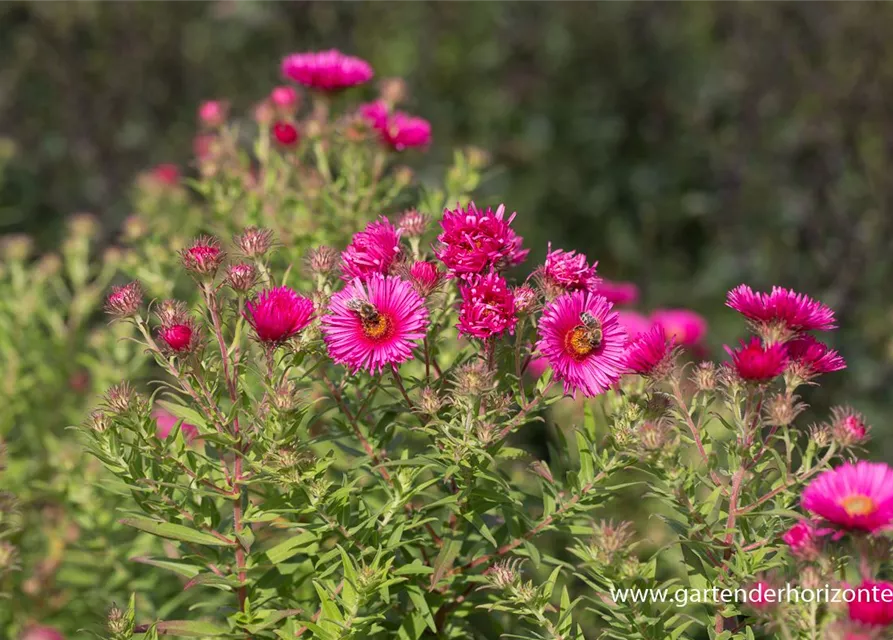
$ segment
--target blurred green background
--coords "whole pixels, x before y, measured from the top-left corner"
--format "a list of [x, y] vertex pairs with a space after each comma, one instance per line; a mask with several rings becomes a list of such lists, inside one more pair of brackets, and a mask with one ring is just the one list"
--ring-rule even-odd
[[422, 173], [442, 170], [453, 146], [473, 144], [491, 152], [495, 169], [477, 199], [490, 204], [505, 201], [533, 250], [530, 265], [544, 256], [547, 242], [597, 258], [604, 276], [637, 282], [643, 291], [642, 307], [685, 306], [703, 313], [711, 324], [710, 343], [715, 353], [744, 331], [740, 320], [723, 306], [725, 290], [743, 281], [762, 288], [778, 283], [816, 296], [837, 309], [841, 330], [830, 339], [851, 364], [848, 373], [828, 376], [824, 387], [806, 399], [818, 408], [846, 400], [867, 413], [874, 423], [878, 456], [893, 452], [893, 431], [885, 425], [893, 410], [887, 390], [893, 373], [891, 333], [893, 277], [890, 163], [893, 143], [893, 4], [841, 3], [328, 2], [243, 2], [3, 2], [0, 7], [0, 152], [8, 161], [0, 180], [0, 233], [26, 231], [48, 249], [58, 240], [65, 216], [84, 210], [101, 216], [109, 243], [129, 209], [133, 176], [160, 161], [189, 166], [198, 102], [222, 97], [243, 115], [278, 82], [278, 60], [291, 51], [335, 47], [371, 60], [379, 76], [403, 76], [412, 90], [408, 108], [433, 122], [436, 146], [416, 164]]

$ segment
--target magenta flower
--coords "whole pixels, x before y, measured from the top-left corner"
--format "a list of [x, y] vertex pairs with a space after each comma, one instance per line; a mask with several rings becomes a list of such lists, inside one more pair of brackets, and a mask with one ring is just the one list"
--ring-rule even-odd
[[652, 324], [661, 324], [667, 332], [667, 337], [673, 339], [678, 344], [689, 347], [699, 344], [707, 334], [707, 322], [702, 316], [693, 311], [685, 309], [662, 309], [652, 312], [651, 319]]
[[538, 275], [544, 286], [547, 290], [555, 290], [559, 293], [573, 291], [594, 291], [599, 281], [596, 272], [597, 261], [590, 266], [585, 255], [575, 251], [553, 250], [549, 242], [546, 260]]
[[437, 256], [447, 267], [452, 276], [464, 277], [473, 274], [478, 274], [491, 270], [499, 270], [522, 263], [530, 251], [522, 248], [523, 239], [515, 233], [510, 225], [517, 214], [513, 213], [505, 220], [505, 205], [500, 205], [494, 214], [493, 209], [479, 210], [473, 202], [468, 207], [445, 211], [441, 224], [443, 231], [438, 237], [439, 246], [435, 252]]
[[192, 352], [198, 346], [199, 340], [199, 330], [192, 319], [186, 318], [182, 322], [178, 322], [161, 326], [158, 330], [158, 335], [162, 343], [164, 350], [173, 354], [184, 354]]
[[385, 126], [381, 131], [382, 141], [389, 146], [398, 151], [413, 148], [428, 146], [432, 140], [432, 129], [430, 123], [425, 119], [398, 111], [388, 118]]
[[288, 122], [282, 121], [278, 121], [273, 124], [271, 130], [272, 136], [281, 147], [290, 148], [296, 146], [300, 140], [300, 133], [294, 125]]
[[[181, 420], [163, 408], [157, 408], [152, 411], [152, 416], [156, 422], [156, 436], [161, 440], [167, 439], [171, 432]], [[187, 443], [191, 443], [198, 435], [198, 429], [195, 425], [184, 422], [180, 425], [180, 429]]]
[[409, 270], [410, 279], [414, 287], [419, 294], [426, 297], [432, 293], [440, 283], [444, 275], [433, 262], [419, 260], [413, 263]]
[[284, 76], [299, 84], [315, 89], [326, 91], [335, 91], [363, 84], [372, 78], [374, 74], [371, 66], [365, 61], [359, 58], [346, 55], [333, 49], [319, 52], [296, 53], [288, 56], [282, 61], [282, 72]]
[[105, 311], [109, 314], [116, 318], [123, 318], [131, 316], [137, 313], [141, 306], [143, 299], [142, 287], [138, 281], [132, 281], [126, 285], [119, 287], [113, 287], [111, 293], [108, 295], [105, 306]]
[[819, 556], [819, 547], [821, 539], [817, 531], [814, 523], [808, 520], [801, 520], [794, 525], [783, 534], [782, 539], [788, 546], [792, 554], [797, 557], [806, 560], [812, 560]]
[[198, 113], [198, 118], [201, 124], [208, 128], [217, 128], [223, 125], [226, 120], [228, 110], [228, 106], [226, 102], [218, 100], [209, 100], [204, 102], [199, 106]]
[[882, 581], [864, 580], [855, 590], [855, 596], [848, 604], [848, 617], [852, 621], [873, 627], [886, 627], [893, 624], [893, 584]]
[[893, 523], [893, 470], [886, 464], [861, 461], [855, 464], [847, 463], [822, 473], [806, 487], [801, 496], [801, 504], [804, 509], [820, 517], [842, 529], [875, 532], [886, 529]]
[[600, 279], [596, 285], [594, 292], [606, 298], [610, 302], [615, 305], [630, 304], [635, 304], [639, 298], [639, 290], [636, 284], [630, 282], [612, 281]]
[[661, 325], [655, 325], [646, 332], [641, 334], [630, 342], [625, 355], [625, 362], [627, 370], [631, 373], [635, 373], [645, 376], [659, 376], [666, 373], [672, 361], [673, 345], [672, 338], [668, 338], [664, 329]]
[[832, 407], [831, 433], [834, 440], [842, 446], [849, 447], [863, 442], [868, 439], [870, 428], [867, 424], [862, 414], [848, 407]]
[[783, 344], [776, 344], [764, 346], [759, 338], [754, 337], [747, 343], [741, 340], [739, 349], [733, 350], [726, 345], [725, 349], [732, 358], [732, 365], [739, 377], [743, 380], [751, 382], [767, 382], [784, 373], [789, 363], [787, 352]]
[[313, 302], [291, 289], [284, 286], [261, 291], [253, 301], [246, 302], [243, 314], [254, 330], [257, 338], [260, 342], [273, 346], [281, 344], [298, 333], [310, 323], [314, 310]]
[[846, 368], [845, 360], [836, 352], [810, 335], [801, 335], [786, 343], [785, 344], [791, 361], [802, 378], [807, 379], [817, 375], [841, 370]]
[[58, 630], [53, 627], [47, 626], [29, 626], [24, 631], [20, 639], [21, 640], [65, 640], [65, 637]]
[[624, 352], [627, 341], [626, 333], [619, 323], [618, 314], [612, 311], [612, 305], [605, 298], [588, 292], [578, 291], [560, 296], [546, 306], [539, 321], [539, 338], [537, 348], [549, 362], [555, 373], [556, 379], [563, 381], [565, 393], [575, 395], [578, 390], [589, 397], [603, 393], [620, 379], [624, 369]]
[[802, 294], [780, 287], [773, 287], [769, 294], [754, 291], [748, 286], [743, 284], [728, 292], [726, 305], [737, 311], [755, 324], [765, 327], [779, 325], [790, 331], [797, 332], [817, 330], [828, 330], [836, 328], [834, 313], [830, 308]]
[[377, 100], [372, 102], [363, 104], [358, 108], [358, 112], [361, 117], [366, 120], [371, 127], [377, 131], [380, 131], [386, 127], [390, 113], [390, 109], [387, 103], [383, 100]]
[[327, 314], [322, 317], [322, 329], [329, 354], [336, 363], [345, 365], [353, 372], [363, 369], [372, 372], [378, 372], [388, 365], [397, 365], [411, 358], [413, 348], [425, 335], [428, 323], [428, 315], [423, 299], [410, 284], [397, 277], [374, 274], [364, 282], [358, 277], [332, 297]]
[[291, 114], [296, 110], [299, 103], [299, 96], [294, 87], [288, 86], [277, 86], [271, 90], [269, 98], [271, 104], [282, 112], [287, 114]]
[[618, 321], [630, 340], [635, 338], [641, 334], [646, 332], [651, 328], [652, 324], [649, 319], [637, 312], [628, 310], [617, 310]]
[[362, 231], [355, 234], [351, 242], [342, 254], [342, 277], [346, 282], [357, 278], [365, 279], [374, 274], [389, 275], [392, 266], [401, 253], [400, 241], [400, 232], [383, 215], [379, 220], [371, 223]]
[[462, 300], [457, 328], [461, 334], [481, 339], [485, 339], [501, 335], [506, 332], [513, 333], [517, 320], [514, 295], [504, 279], [496, 273], [491, 273], [484, 276], [472, 276], [460, 286]]
[[152, 169], [151, 174], [155, 181], [166, 186], [174, 186], [178, 184], [180, 180], [181, 174], [179, 166], [173, 163], [164, 163], [157, 165]]
[[213, 275], [222, 263], [225, 255], [216, 239], [208, 236], [201, 236], [193, 241], [189, 247], [183, 249], [180, 253], [183, 266], [188, 270], [201, 275]]

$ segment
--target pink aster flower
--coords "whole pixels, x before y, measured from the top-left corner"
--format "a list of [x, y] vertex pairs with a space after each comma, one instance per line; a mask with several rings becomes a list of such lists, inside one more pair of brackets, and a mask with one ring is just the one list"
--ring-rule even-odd
[[783, 541], [787, 544], [792, 554], [796, 557], [806, 560], [811, 560], [818, 557], [821, 538], [814, 523], [808, 520], [801, 520], [786, 531], [782, 537]]
[[747, 344], [742, 339], [740, 348], [733, 350], [726, 345], [725, 349], [732, 358], [732, 365], [738, 376], [743, 380], [751, 382], [767, 382], [782, 374], [787, 367], [789, 362], [787, 352], [783, 344], [775, 344], [764, 346], [759, 338], [753, 337]]
[[[152, 415], [156, 422], [156, 436], [162, 440], [167, 439], [171, 432], [181, 420], [163, 408], [157, 408], [153, 410]], [[194, 425], [184, 421], [180, 426], [180, 430], [187, 442], [192, 442], [198, 435], [198, 428]]]
[[387, 103], [383, 100], [377, 100], [372, 102], [363, 104], [358, 108], [358, 112], [361, 117], [368, 122], [369, 126], [378, 131], [386, 127], [390, 113], [390, 109]]
[[277, 86], [271, 90], [269, 98], [270, 103], [281, 113], [288, 115], [294, 114], [300, 102], [300, 97], [294, 87], [288, 86]]
[[565, 393], [575, 395], [578, 390], [589, 397], [603, 393], [620, 379], [625, 366], [624, 353], [627, 340], [626, 333], [619, 323], [618, 314], [612, 311], [612, 305], [604, 298], [590, 292], [578, 291], [560, 296], [546, 306], [539, 321], [539, 338], [537, 348], [549, 362], [555, 373], [556, 379], [563, 381]]
[[423, 118], [398, 111], [388, 118], [386, 124], [380, 131], [383, 142], [397, 151], [401, 151], [409, 148], [426, 147], [432, 142], [432, 129], [430, 123]]
[[848, 616], [850, 620], [872, 627], [886, 627], [893, 624], [893, 584], [881, 581], [864, 580], [855, 590], [855, 596], [848, 604]]
[[802, 294], [780, 287], [773, 287], [770, 293], [755, 292], [748, 286], [743, 284], [728, 292], [726, 305], [737, 311], [763, 331], [769, 330], [774, 327], [780, 327], [791, 332], [797, 332], [819, 330], [828, 330], [836, 328], [834, 313], [830, 308]]
[[151, 175], [156, 182], [168, 186], [174, 186], [178, 184], [180, 180], [181, 174], [179, 166], [173, 163], [163, 163], [154, 167], [151, 172]]
[[462, 300], [457, 328], [461, 334], [481, 339], [485, 339], [501, 335], [506, 332], [513, 333], [517, 320], [514, 295], [504, 279], [496, 273], [491, 273], [484, 276], [473, 276], [460, 286]]
[[190, 353], [195, 350], [199, 343], [200, 339], [200, 333], [198, 328], [194, 321], [189, 317], [180, 322], [163, 325], [158, 329], [158, 335], [162, 343], [162, 347], [167, 353], [181, 355]]
[[649, 319], [637, 312], [628, 310], [617, 310], [618, 321], [630, 340], [635, 338], [641, 334], [646, 332], [651, 328], [652, 324]]
[[400, 232], [383, 215], [379, 220], [371, 223], [362, 231], [354, 235], [351, 242], [342, 254], [342, 277], [346, 282], [356, 278], [367, 278], [374, 274], [388, 275], [392, 266], [401, 253], [400, 240]]
[[888, 528], [893, 522], [893, 470], [886, 464], [861, 461], [855, 464], [847, 463], [822, 473], [806, 487], [801, 496], [801, 504], [804, 509], [820, 517], [842, 529], [875, 532]]
[[803, 379], [809, 379], [818, 375], [841, 370], [847, 367], [843, 358], [836, 352], [810, 335], [801, 335], [785, 343], [790, 359], [796, 373]]
[[505, 220], [505, 206], [500, 204], [495, 213], [489, 207], [485, 210], [478, 209], [474, 203], [470, 203], [467, 208], [460, 207], [453, 210], [445, 210], [441, 224], [443, 231], [438, 237], [439, 246], [435, 252], [438, 258], [446, 265], [452, 276], [464, 277], [473, 274], [478, 274], [491, 270], [499, 270], [521, 263], [530, 251], [522, 248], [523, 239], [510, 227], [516, 215], [514, 212]]
[[297, 334], [310, 323], [314, 309], [312, 301], [300, 295], [292, 289], [284, 286], [261, 291], [253, 301], [246, 302], [244, 316], [254, 330], [257, 338], [260, 342], [273, 346], [280, 344]]
[[596, 285], [594, 292], [606, 298], [615, 305], [630, 304], [635, 304], [639, 298], [639, 290], [636, 284], [630, 282], [612, 281], [600, 279]]
[[428, 315], [423, 299], [410, 284], [397, 277], [374, 274], [364, 282], [358, 277], [332, 297], [328, 311], [321, 321], [322, 329], [329, 354], [336, 363], [345, 365], [354, 372], [361, 369], [373, 372], [381, 371], [386, 365], [397, 365], [411, 358], [413, 348], [425, 335], [428, 323]]
[[596, 275], [597, 260], [590, 266], [585, 255], [575, 251], [553, 250], [549, 242], [547, 256], [544, 264], [539, 270], [537, 276], [547, 294], [552, 293], [556, 296], [569, 291], [594, 291], [600, 279]]
[[204, 102], [199, 106], [198, 113], [198, 118], [201, 124], [208, 128], [217, 128], [221, 126], [225, 123], [228, 111], [228, 105], [225, 101], [217, 100], [209, 100]]
[[661, 309], [653, 312], [651, 316], [651, 323], [660, 324], [665, 328], [668, 337], [673, 339], [682, 346], [690, 347], [699, 344], [707, 334], [707, 322], [702, 316], [693, 311], [685, 309]]
[[372, 68], [365, 60], [346, 55], [334, 49], [319, 52], [296, 53], [288, 56], [282, 61], [282, 72], [284, 76], [299, 84], [315, 89], [326, 91], [335, 91], [363, 84], [374, 76]]
[[53, 627], [47, 626], [29, 626], [24, 631], [19, 640], [65, 640], [65, 637], [58, 630]]
[[660, 325], [654, 325], [653, 327], [630, 342], [625, 354], [625, 363], [628, 371], [642, 375], [659, 377], [667, 372], [671, 364], [673, 352], [673, 343], [672, 338], [668, 339], [664, 328]]
[[417, 292], [421, 295], [426, 297], [432, 293], [439, 285], [444, 275], [433, 262], [419, 260], [413, 263], [409, 270], [410, 280]]

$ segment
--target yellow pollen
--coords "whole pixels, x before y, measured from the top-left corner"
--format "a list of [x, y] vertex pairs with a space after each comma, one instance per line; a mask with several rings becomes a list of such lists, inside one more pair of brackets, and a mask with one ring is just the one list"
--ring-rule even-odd
[[364, 335], [368, 338], [375, 340], [385, 337], [389, 332], [391, 328], [391, 323], [385, 315], [381, 314], [377, 314], [371, 318], [363, 318], [362, 324]]
[[849, 516], [860, 516], [869, 515], [875, 512], [876, 506], [874, 502], [870, 497], [862, 495], [852, 495], [843, 499], [840, 503]]
[[594, 348], [591, 332], [584, 327], [579, 326], [573, 329], [565, 335], [565, 348], [577, 357], [583, 357], [590, 353]]

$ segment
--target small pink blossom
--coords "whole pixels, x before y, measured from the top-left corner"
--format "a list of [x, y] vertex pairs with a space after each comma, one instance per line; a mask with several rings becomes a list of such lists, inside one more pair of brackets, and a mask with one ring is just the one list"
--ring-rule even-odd
[[685, 309], [661, 309], [653, 312], [651, 316], [651, 323], [660, 324], [665, 328], [668, 338], [674, 339], [677, 344], [688, 347], [695, 346], [703, 340], [707, 332], [707, 322], [702, 316], [693, 311]]
[[332, 48], [325, 51], [290, 54], [282, 62], [282, 75], [301, 85], [324, 91], [335, 91], [359, 85], [369, 81], [374, 75], [372, 68], [365, 60], [344, 54]]
[[255, 332], [257, 338], [260, 342], [273, 346], [279, 345], [297, 334], [311, 322], [314, 309], [313, 302], [287, 287], [278, 287], [261, 291], [255, 299], [245, 304], [244, 316]]
[[553, 250], [549, 242], [547, 255], [544, 265], [539, 271], [538, 277], [547, 291], [554, 290], [558, 293], [573, 291], [595, 291], [599, 280], [596, 274], [597, 261], [590, 265], [585, 255], [575, 251]]
[[410, 268], [409, 272], [411, 281], [414, 287], [419, 294], [426, 297], [432, 293], [439, 285], [444, 275], [433, 262], [419, 260], [413, 263]]
[[641, 314], [637, 312], [629, 310], [617, 310], [618, 321], [630, 340], [648, 331], [653, 326], [650, 320]]
[[[181, 420], [163, 408], [157, 408], [153, 410], [152, 415], [156, 422], [156, 435], [160, 440], [164, 440], [168, 438], [172, 431]], [[198, 428], [194, 425], [184, 421], [180, 426], [180, 430], [188, 444], [191, 443], [198, 435]]]
[[278, 121], [273, 124], [271, 131], [272, 135], [277, 143], [282, 147], [287, 148], [295, 147], [300, 142], [300, 135], [297, 128], [291, 123], [284, 121]]
[[630, 342], [625, 353], [625, 361], [626, 367], [629, 372], [645, 376], [661, 376], [667, 372], [672, 360], [673, 352], [673, 345], [672, 338], [668, 338], [664, 329], [661, 325], [655, 325], [645, 333], [641, 334]]
[[796, 332], [833, 329], [836, 327], [834, 313], [831, 309], [805, 295], [780, 287], [773, 287], [770, 293], [755, 292], [748, 286], [743, 284], [728, 292], [727, 306], [737, 311], [750, 321], [765, 328], [778, 324], [789, 331]]
[[486, 339], [507, 333], [513, 333], [517, 320], [514, 297], [505, 280], [495, 272], [482, 276], [473, 276], [459, 286], [462, 300], [457, 328], [461, 334], [481, 339]]
[[505, 219], [505, 205], [500, 205], [495, 212], [489, 207], [485, 210], [478, 209], [472, 201], [467, 208], [459, 207], [453, 210], [445, 210], [441, 224], [443, 231], [438, 237], [438, 247], [435, 252], [437, 256], [447, 267], [452, 276], [463, 277], [473, 274], [481, 274], [491, 270], [500, 270], [522, 263], [530, 251], [522, 247], [523, 239], [514, 232], [511, 224], [517, 214], [513, 213]]
[[159, 327], [158, 331], [158, 335], [166, 352], [180, 355], [187, 354], [193, 351], [197, 348], [199, 341], [199, 329], [191, 319], [187, 319], [184, 321]]
[[288, 115], [293, 114], [296, 110], [300, 101], [299, 95], [295, 88], [290, 86], [278, 86], [272, 89], [270, 93], [269, 100], [273, 107], [281, 113]]
[[639, 288], [633, 283], [600, 279], [595, 287], [595, 292], [604, 297], [614, 304], [618, 305], [635, 304], [639, 298]]
[[746, 344], [742, 339], [740, 348], [734, 350], [727, 346], [725, 348], [727, 352], [732, 358], [732, 366], [739, 377], [743, 380], [750, 382], [767, 382], [782, 374], [788, 365], [788, 358], [786, 350], [783, 344], [776, 344], [764, 346], [759, 338], [754, 337]]
[[65, 637], [56, 629], [54, 627], [38, 625], [26, 627], [19, 640], [65, 640]]
[[838, 353], [808, 334], [804, 334], [789, 341], [785, 344], [791, 361], [800, 377], [808, 379], [821, 374], [842, 370], [847, 367], [845, 361]]
[[182, 263], [187, 270], [202, 275], [214, 275], [221, 264], [225, 256], [218, 241], [214, 238], [207, 236], [201, 236], [193, 241], [190, 246], [180, 252]]
[[131, 316], [138, 312], [142, 304], [143, 298], [142, 287], [138, 281], [134, 281], [120, 287], [113, 287], [111, 293], [108, 295], [105, 306], [105, 311], [110, 315], [116, 318], [123, 318]]
[[847, 463], [822, 473], [809, 484], [802, 493], [801, 504], [803, 508], [841, 529], [863, 531], [872, 533], [888, 529], [893, 523], [893, 470], [886, 464], [861, 461], [855, 464]]
[[855, 590], [855, 597], [848, 604], [849, 620], [873, 627], [887, 627], [893, 624], [893, 584], [881, 581], [864, 580]]
[[226, 102], [218, 100], [209, 100], [204, 102], [199, 106], [198, 113], [198, 118], [201, 124], [210, 129], [218, 128], [224, 124], [227, 118], [228, 106]]
[[163, 163], [158, 165], [157, 165], [152, 169], [151, 174], [156, 182], [168, 186], [174, 186], [179, 184], [181, 173], [178, 165], [171, 163]]
[[371, 223], [362, 231], [354, 235], [351, 242], [342, 254], [342, 277], [346, 282], [357, 278], [365, 279], [375, 274], [388, 275], [392, 266], [401, 255], [400, 238], [400, 232], [383, 216], [376, 221]]
[[806, 560], [811, 560], [817, 558], [819, 554], [820, 535], [817, 531], [814, 523], [808, 520], [801, 520], [786, 531], [782, 537], [783, 541], [787, 544], [792, 554], [797, 557]]

